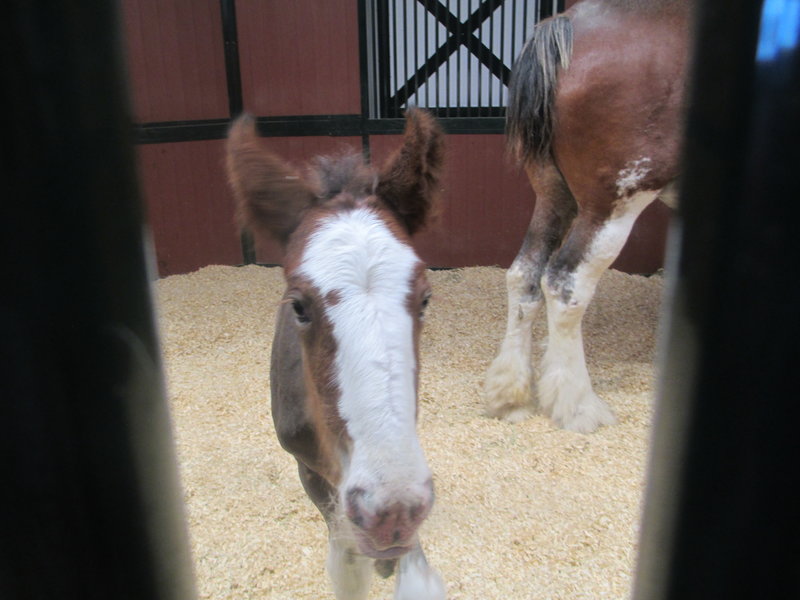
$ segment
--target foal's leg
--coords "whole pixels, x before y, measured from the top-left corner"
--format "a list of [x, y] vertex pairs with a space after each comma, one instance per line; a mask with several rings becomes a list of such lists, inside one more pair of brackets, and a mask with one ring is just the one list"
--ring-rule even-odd
[[527, 166], [526, 171], [536, 195], [536, 203], [529, 228], [520, 251], [506, 274], [508, 301], [507, 329], [498, 354], [487, 371], [484, 388], [487, 415], [515, 422], [525, 418], [534, 411], [532, 348], [532, 324], [543, 302], [540, 280], [550, 255], [560, 243], [576, 209], [576, 204], [561, 175], [552, 163]]
[[419, 543], [411, 551], [400, 559], [395, 588], [394, 600], [444, 600], [446, 596], [445, 587], [438, 573], [429, 566]]
[[330, 529], [327, 569], [334, 588], [334, 593], [337, 600], [367, 600], [372, 575], [374, 560], [358, 553], [355, 543], [333, 524]]
[[620, 252], [638, 215], [657, 196], [657, 192], [639, 192], [617, 202], [611, 214], [598, 225], [597, 215], [579, 212], [563, 245], [553, 256], [542, 279], [548, 319], [548, 343], [542, 362], [538, 387], [540, 407], [557, 425], [566, 429], [586, 433], [596, 430], [599, 426], [612, 424], [615, 420], [611, 410], [593, 391], [585, 361], [581, 327], [582, 318], [594, 294], [598, 281]]
[[337, 600], [362, 600], [367, 599], [374, 560], [359, 554], [350, 530], [336, 513], [335, 506], [336, 491], [317, 473], [298, 460], [298, 471], [301, 482], [307, 494], [320, 511], [326, 522], [329, 532], [329, 550], [327, 560], [327, 568]]
[[[341, 537], [332, 525], [330, 532], [328, 561], [327, 566], [337, 600], [363, 600], [367, 598], [373, 569], [376, 561], [359, 554], [354, 543], [346, 537]], [[418, 542], [409, 553], [398, 559], [394, 596], [395, 600], [443, 600], [447, 597], [444, 584], [438, 573], [430, 567]]]

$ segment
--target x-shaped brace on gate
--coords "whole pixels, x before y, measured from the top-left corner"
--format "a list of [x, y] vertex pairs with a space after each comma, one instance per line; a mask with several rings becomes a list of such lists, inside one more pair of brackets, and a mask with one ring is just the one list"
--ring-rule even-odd
[[510, 69], [487, 47], [479, 39], [474, 33], [505, 0], [485, 0], [463, 22], [438, 0], [417, 0], [437, 21], [445, 27], [450, 34], [446, 40], [406, 82], [396, 92], [392, 101], [398, 105], [404, 104], [427, 80], [434, 73], [463, 45], [489, 69], [491, 73], [507, 85], [510, 77]]

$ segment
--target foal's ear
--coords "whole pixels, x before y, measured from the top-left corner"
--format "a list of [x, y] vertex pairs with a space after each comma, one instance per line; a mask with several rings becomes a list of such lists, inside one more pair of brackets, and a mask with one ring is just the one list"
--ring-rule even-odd
[[431, 213], [439, 195], [439, 179], [443, 163], [444, 147], [444, 137], [441, 129], [433, 117], [426, 111], [414, 108], [406, 110], [406, 124], [403, 145], [387, 162], [381, 172], [376, 192], [379, 197], [395, 212], [410, 234], [414, 234], [424, 226]]
[[257, 234], [273, 237], [285, 246], [289, 237], [299, 224], [303, 211], [314, 204], [316, 196], [313, 190], [295, 170], [263, 146], [257, 135], [254, 119], [247, 114], [235, 120], [230, 129], [226, 149], [226, 163], [229, 181], [236, 200], [236, 215], [240, 226], [249, 228]]

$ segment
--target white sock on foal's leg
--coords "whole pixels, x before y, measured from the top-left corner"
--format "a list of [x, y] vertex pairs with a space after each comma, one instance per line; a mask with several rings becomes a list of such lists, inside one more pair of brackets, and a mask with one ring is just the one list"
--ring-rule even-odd
[[398, 569], [394, 596], [394, 600], [444, 600], [446, 596], [444, 583], [438, 573], [429, 566], [420, 545], [418, 544], [411, 551], [400, 559]]
[[352, 543], [344, 542], [338, 539], [333, 530], [329, 539], [329, 551], [327, 561], [327, 568], [333, 587], [336, 600], [367, 600], [373, 568], [373, 560], [357, 553]]

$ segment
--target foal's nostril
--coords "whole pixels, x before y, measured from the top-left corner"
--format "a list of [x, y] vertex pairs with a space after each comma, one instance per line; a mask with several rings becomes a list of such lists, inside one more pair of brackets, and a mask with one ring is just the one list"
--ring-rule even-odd
[[347, 491], [345, 497], [345, 509], [347, 518], [357, 527], [363, 529], [367, 529], [370, 525], [367, 521], [365, 512], [362, 506], [362, 499], [366, 493], [364, 489], [358, 487], [354, 487]]
[[419, 515], [423, 508], [422, 505], [415, 505], [409, 508], [409, 516], [411, 521], [416, 522]]
[[355, 502], [357, 499], [365, 494], [365, 490], [360, 487], [353, 487], [348, 490], [346, 494], [346, 498], [348, 503]]
[[386, 522], [387, 518], [390, 516], [390, 512], [387, 510], [383, 510], [376, 513], [376, 518], [375, 527], [379, 527], [383, 526]]

